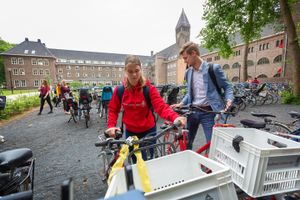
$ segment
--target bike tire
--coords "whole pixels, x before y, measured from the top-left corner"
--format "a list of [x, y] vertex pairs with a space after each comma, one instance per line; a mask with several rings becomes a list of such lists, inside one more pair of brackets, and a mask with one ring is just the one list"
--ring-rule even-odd
[[70, 112], [73, 120], [74, 120], [75, 123], [77, 123], [77, 121], [74, 110], [72, 109], [74, 108], [70, 108]]
[[276, 122], [274, 124], [268, 125], [269, 131], [272, 132], [286, 133], [291, 134], [292, 132], [292, 130], [290, 128], [283, 124]]
[[103, 182], [107, 184], [107, 182], [106, 182], [108, 178], [109, 173], [111, 170], [110, 164], [113, 159], [114, 156], [112, 152], [104, 150], [104, 151], [101, 152], [99, 156], [101, 161], [100, 170], [99, 169], [101, 179]]
[[89, 126], [90, 116], [88, 110], [86, 115], [85, 113], [85, 123], [87, 129]]

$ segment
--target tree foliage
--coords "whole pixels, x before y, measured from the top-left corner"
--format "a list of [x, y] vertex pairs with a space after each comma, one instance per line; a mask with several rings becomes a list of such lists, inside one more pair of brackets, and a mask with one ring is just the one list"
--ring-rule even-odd
[[[0, 55], [0, 85], [4, 83], [2, 82], [5, 82], [5, 76], [4, 65], [4, 61], [3, 56]], [[14, 45], [9, 43], [1, 39], [1, 36], [0, 38], [0, 53], [2, 53], [10, 49], [14, 46], [16, 45]]]
[[[212, 51], [216, 49], [222, 57], [227, 58], [233, 53], [232, 47], [236, 45], [236, 38], [239, 34], [242, 40], [246, 45], [247, 48], [250, 42], [260, 37], [261, 29], [278, 18], [279, 14], [278, 8], [279, 8], [278, 0], [228, 0], [207, 0], [207, 3], [204, 8], [204, 16], [203, 18], [207, 23], [205, 28], [201, 30], [199, 36], [201, 40], [201, 44], [206, 48]], [[247, 78], [247, 49], [245, 47], [244, 56], [243, 67], [245, 74], [243, 74], [243, 79]]]

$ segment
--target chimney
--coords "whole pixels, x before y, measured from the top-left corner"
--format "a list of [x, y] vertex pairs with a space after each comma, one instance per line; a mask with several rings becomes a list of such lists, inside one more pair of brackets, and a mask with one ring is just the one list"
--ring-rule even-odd
[[27, 37], [26, 36], [25, 41], [29, 41]]
[[154, 52], [152, 50], [151, 53], [151, 57], [152, 57]]
[[38, 38], [37, 42], [41, 43], [41, 40], [39, 39]]

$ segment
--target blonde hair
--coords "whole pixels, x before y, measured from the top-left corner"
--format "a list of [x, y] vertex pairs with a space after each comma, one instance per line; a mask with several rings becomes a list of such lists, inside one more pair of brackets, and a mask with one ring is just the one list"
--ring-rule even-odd
[[[125, 71], [127, 71], [127, 67], [126, 66], [129, 64], [134, 64], [140, 66], [141, 70], [141, 76], [139, 82], [142, 87], [144, 86], [146, 82], [146, 78], [144, 77], [142, 73], [141, 62], [138, 56], [132, 55], [128, 55], [125, 60], [125, 67]], [[127, 89], [131, 89], [133, 87], [130, 83], [127, 77], [125, 85], [126, 90]]]

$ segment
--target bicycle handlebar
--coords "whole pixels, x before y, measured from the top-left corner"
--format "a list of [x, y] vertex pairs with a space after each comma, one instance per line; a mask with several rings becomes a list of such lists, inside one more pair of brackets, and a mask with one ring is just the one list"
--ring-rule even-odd
[[151, 141], [156, 140], [161, 137], [164, 133], [172, 129], [176, 128], [181, 129], [179, 128], [180, 122], [175, 123], [177, 124], [172, 124], [168, 126], [164, 129], [162, 131], [156, 132], [154, 133], [158, 133], [154, 136], [150, 136], [143, 138], [139, 140], [133, 140], [133, 137], [129, 137], [126, 139], [121, 139], [107, 138], [107, 139], [103, 141], [97, 142], [95, 144], [96, 147], [102, 147], [111, 145], [116, 144], [126, 144], [130, 146], [137, 144], [143, 144]]
[[[217, 111], [207, 110], [202, 107], [195, 105], [189, 105], [187, 106], [183, 106], [179, 108], [175, 108], [174, 111], [180, 114], [183, 113], [183, 115], [186, 115], [191, 113], [196, 110], [198, 110], [209, 113], [214, 114], [223, 114], [230, 115], [234, 115], [238, 112], [221, 111]], [[231, 108], [227, 109], [230, 110], [230, 109]]]

